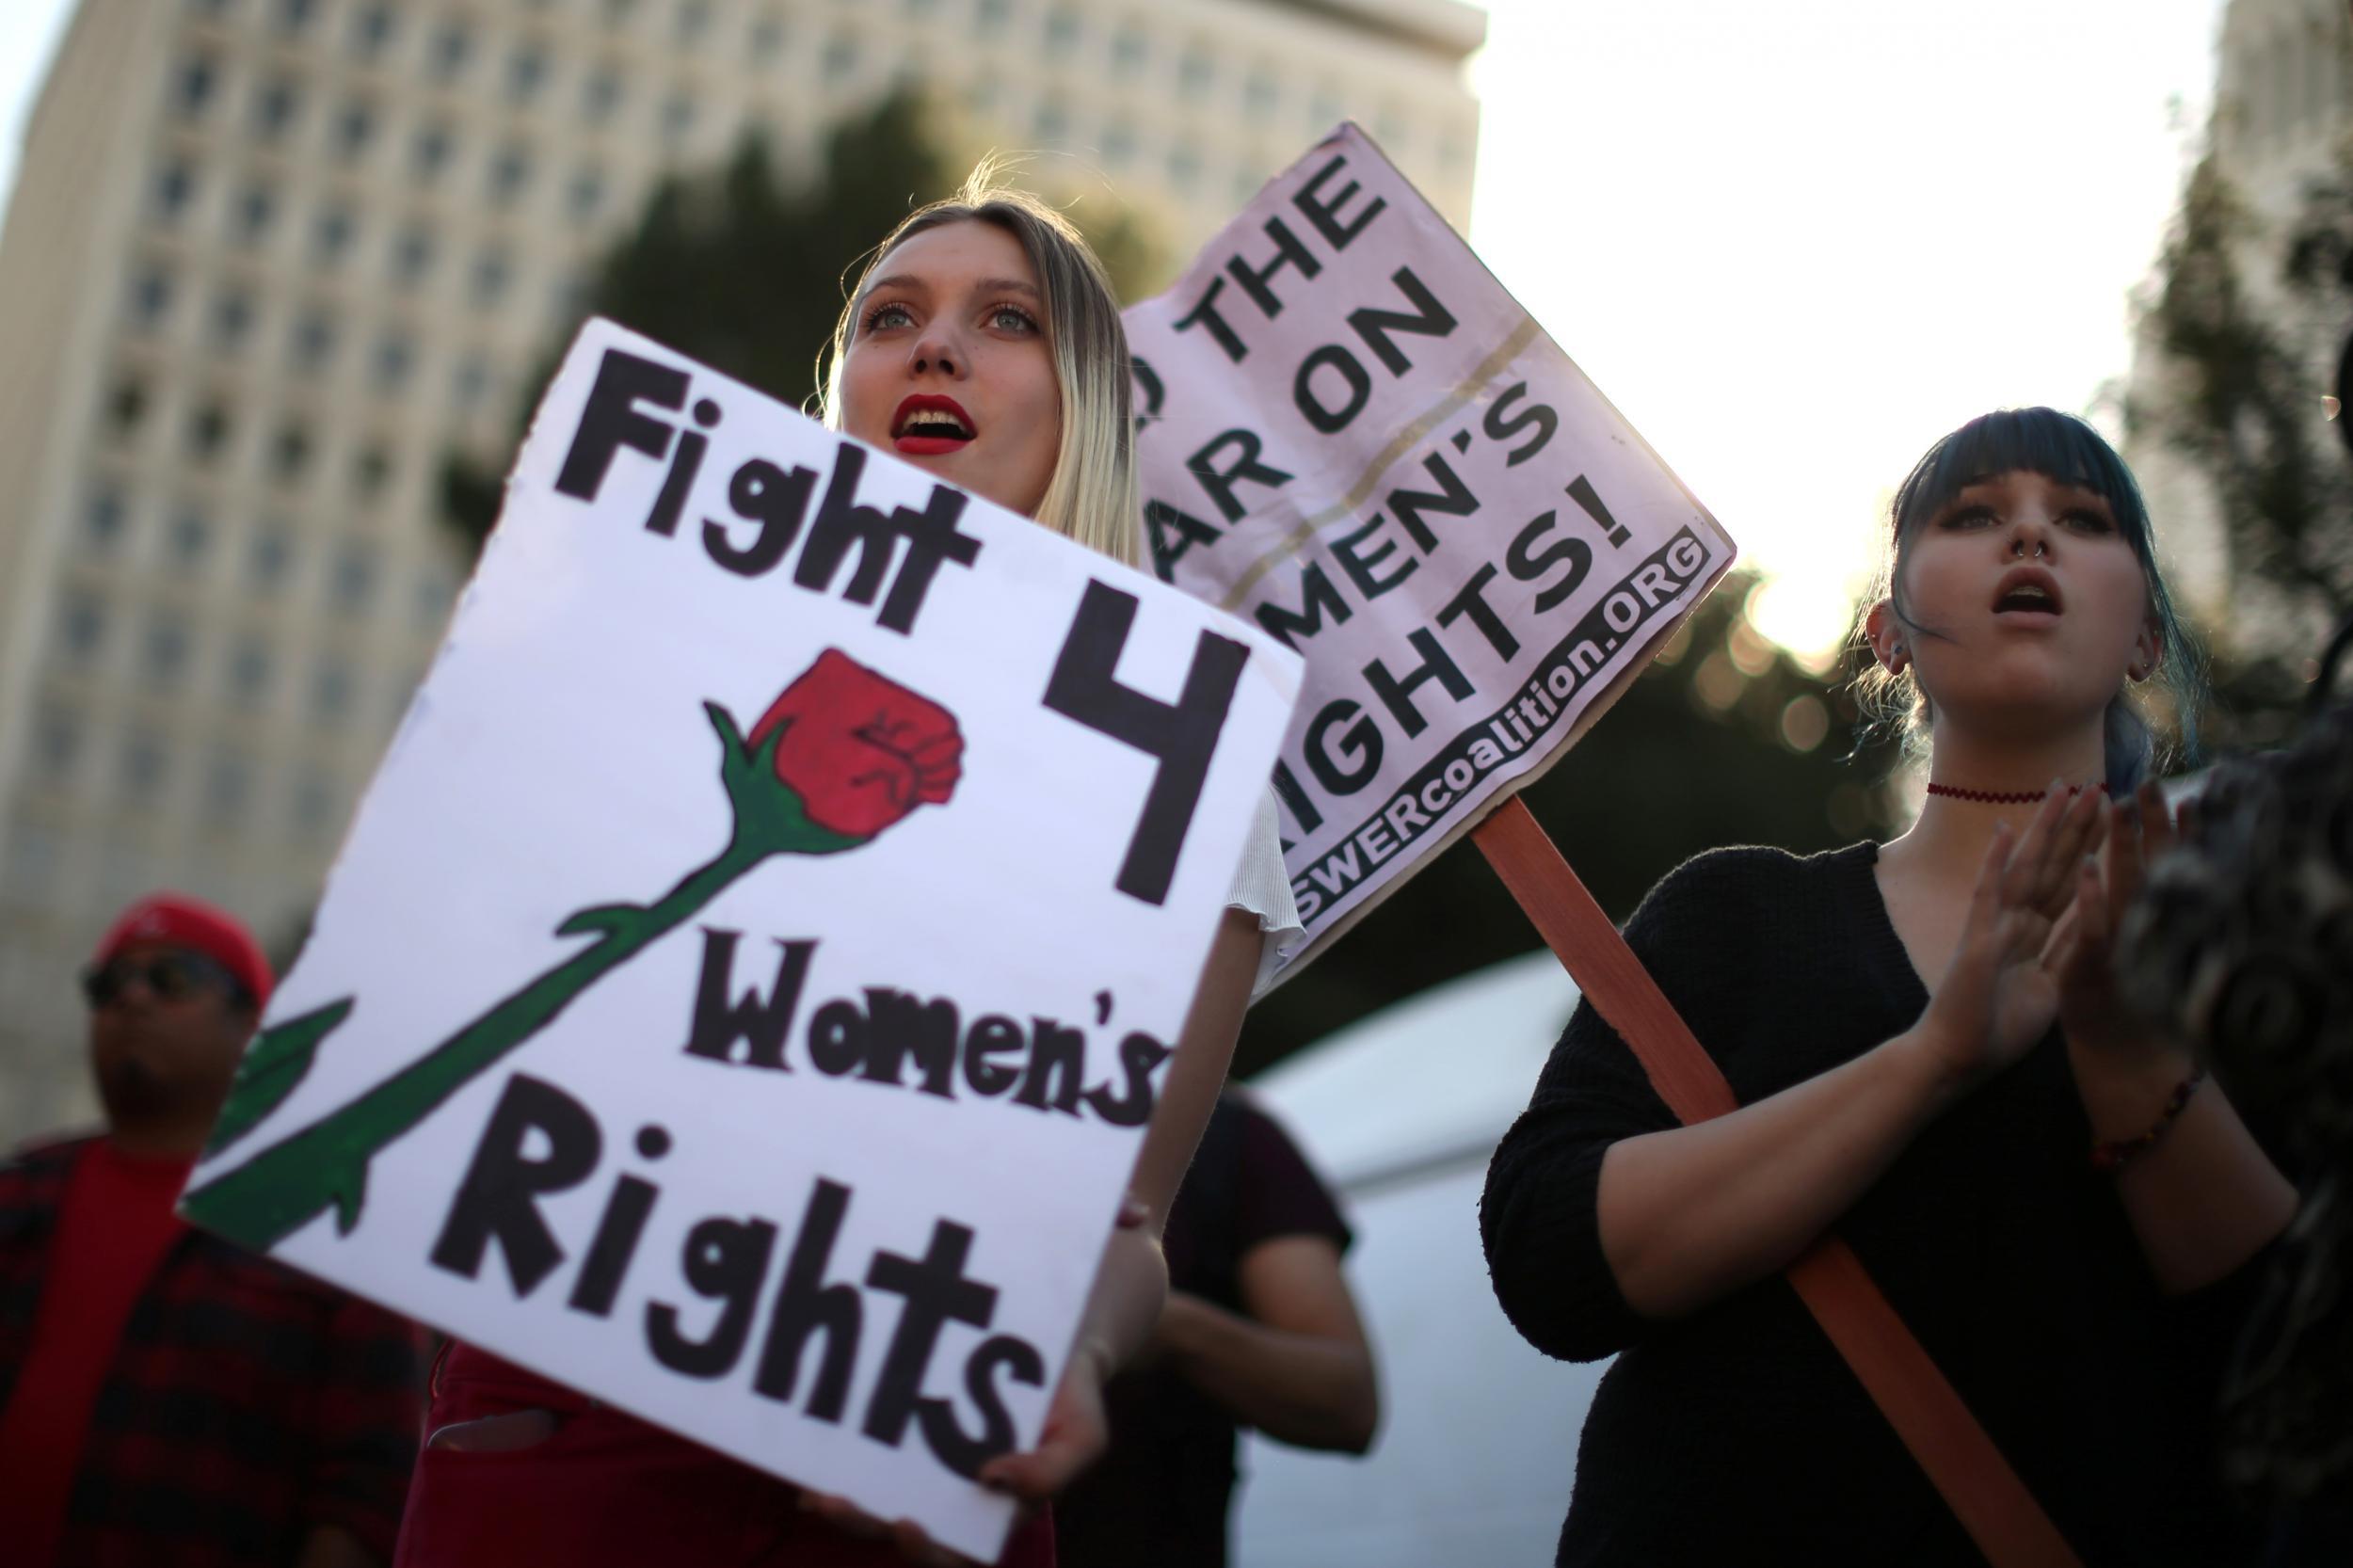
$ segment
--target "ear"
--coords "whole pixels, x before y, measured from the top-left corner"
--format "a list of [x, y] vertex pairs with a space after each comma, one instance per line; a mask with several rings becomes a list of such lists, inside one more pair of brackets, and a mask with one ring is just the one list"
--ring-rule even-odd
[[2128, 676], [2135, 682], [2146, 680], [2161, 667], [2164, 651], [2164, 629], [2157, 617], [2153, 614], [2146, 616], [2135, 641], [2132, 660], [2128, 667]]
[[1865, 615], [1865, 631], [1879, 664], [1892, 675], [1901, 673], [1906, 664], [1900, 624], [1894, 611], [1891, 600], [1882, 599], [1871, 606]]

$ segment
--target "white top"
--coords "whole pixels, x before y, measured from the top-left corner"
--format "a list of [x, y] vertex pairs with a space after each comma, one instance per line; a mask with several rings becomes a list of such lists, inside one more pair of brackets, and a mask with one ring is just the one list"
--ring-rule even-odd
[[1281, 961], [1305, 944], [1305, 936], [1284, 866], [1280, 844], [1276, 800], [1271, 787], [1263, 792], [1227, 900], [1227, 907], [1242, 909], [1257, 918], [1264, 939], [1252, 1000], [1264, 993]]

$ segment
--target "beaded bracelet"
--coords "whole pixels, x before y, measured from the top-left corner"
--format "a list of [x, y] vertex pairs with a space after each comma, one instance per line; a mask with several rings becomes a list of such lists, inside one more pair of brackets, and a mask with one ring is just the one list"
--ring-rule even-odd
[[2207, 1070], [2201, 1065], [2175, 1087], [2159, 1115], [2150, 1128], [2136, 1137], [2096, 1144], [2090, 1154], [2090, 1162], [2096, 1170], [2112, 1173], [2153, 1145], [2176, 1122], [2198, 1088], [2206, 1080]]

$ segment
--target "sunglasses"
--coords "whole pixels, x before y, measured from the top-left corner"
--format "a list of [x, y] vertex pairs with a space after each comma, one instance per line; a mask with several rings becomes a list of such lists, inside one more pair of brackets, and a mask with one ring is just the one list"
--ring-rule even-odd
[[223, 967], [197, 953], [168, 952], [142, 959], [118, 958], [86, 970], [82, 978], [83, 990], [92, 1008], [104, 1008], [117, 1001], [134, 979], [142, 982], [151, 995], [159, 1001], [172, 1002], [204, 992], [238, 991], [235, 980]]

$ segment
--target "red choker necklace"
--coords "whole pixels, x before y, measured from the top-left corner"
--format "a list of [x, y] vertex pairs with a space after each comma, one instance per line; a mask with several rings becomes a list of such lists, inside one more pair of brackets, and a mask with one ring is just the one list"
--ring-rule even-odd
[[[2026, 792], [1987, 792], [1929, 782], [1926, 788], [1929, 794], [1955, 798], [1977, 803], [2001, 805], [2023, 805], [2039, 803], [2046, 797], [2048, 791], [2041, 790]], [[2072, 796], [2081, 792], [2088, 785], [2069, 785], [2066, 792]], [[2089, 787], [2105, 794], [2108, 786], [2103, 782]]]

